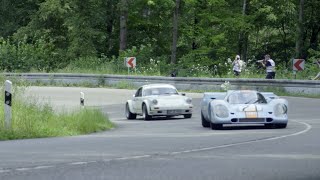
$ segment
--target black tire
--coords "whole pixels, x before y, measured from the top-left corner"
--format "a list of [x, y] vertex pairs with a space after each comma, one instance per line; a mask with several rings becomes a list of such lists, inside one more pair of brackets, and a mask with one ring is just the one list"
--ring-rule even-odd
[[185, 114], [187, 115], [183, 115], [185, 119], [186, 118], [191, 118], [192, 116], [192, 114]]
[[205, 127], [210, 127], [210, 122], [207, 121], [204, 117], [201, 111], [201, 116], [202, 126]]
[[148, 113], [146, 104], [143, 104], [142, 107], [142, 115], [144, 120], [147, 121], [152, 119], [152, 115], [151, 117]]
[[287, 127], [287, 124], [275, 124], [275, 128], [279, 129], [283, 129]]
[[270, 129], [274, 128], [274, 124], [265, 124], [265, 126], [264, 124], [265, 128]]
[[223, 128], [223, 124], [220, 124], [210, 123], [212, 131], [213, 130], [219, 130]]
[[125, 114], [127, 119], [136, 119], [136, 117], [137, 115], [133, 113], [131, 113], [128, 103], [126, 103]]

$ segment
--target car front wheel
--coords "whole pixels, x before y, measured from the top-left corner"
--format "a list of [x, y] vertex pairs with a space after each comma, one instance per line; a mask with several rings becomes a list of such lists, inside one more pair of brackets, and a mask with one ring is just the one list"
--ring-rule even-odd
[[218, 130], [223, 128], [223, 124], [220, 124], [210, 123], [212, 131], [213, 130]]
[[152, 116], [151, 117], [148, 113], [147, 106], [146, 104], [143, 104], [142, 111], [142, 115], [144, 120], [149, 121], [147, 120], [151, 120]]
[[188, 114], [184, 115], [184, 118], [191, 118], [192, 116], [192, 114]]
[[210, 127], [210, 123], [206, 120], [205, 119], [201, 111], [201, 116], [202, 126], [205, 127]]
[[275, 128], [282, 129], [286, 128], [287, 126], [287, 124], [275, 124]]
[[126, 113], [126, 118], [129, 119], [136, 119], [136, 117], [137, 115], [133, 113], [131, 113], [129, 106], [128, 102], [127, 104], [126, 102], [125, 115]]

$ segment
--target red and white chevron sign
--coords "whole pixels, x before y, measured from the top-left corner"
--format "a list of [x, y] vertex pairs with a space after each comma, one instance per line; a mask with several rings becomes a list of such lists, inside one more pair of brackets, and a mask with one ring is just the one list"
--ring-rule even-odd
[[135, 68], [136, 66], [136, 57], [127, 57], [126, 60], [126, 66], [129, 68]]
[[296, 71], [300, 71], [304, 70], [304, 68], [305, 60], [303, 59], [293, 59], [293, 70]]

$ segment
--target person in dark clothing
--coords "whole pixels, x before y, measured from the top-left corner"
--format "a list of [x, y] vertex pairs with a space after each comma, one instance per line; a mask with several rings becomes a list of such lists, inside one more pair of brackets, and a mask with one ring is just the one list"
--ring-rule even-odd
[[266, 56], [265, 54], [265, 59], [262, 61], [261, 62], [262, 66], [266, 68], [266, 74], [267, 72], [266, 79], [275, 79], [275, 62], [269, 57], [271, 56], [267, 54]]

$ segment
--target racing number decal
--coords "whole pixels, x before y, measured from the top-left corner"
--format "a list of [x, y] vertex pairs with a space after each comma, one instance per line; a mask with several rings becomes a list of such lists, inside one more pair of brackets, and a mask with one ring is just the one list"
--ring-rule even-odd
[[247, 119], [248, 118], [257, 118], [258, 117], [257, 108], [256, 106], [252, 106], [249, 108], [247, 108], [245, 114]]
[[245, 112], [246, 116], [246, 118], [257, 118], [258, 116], [257, 112]]

